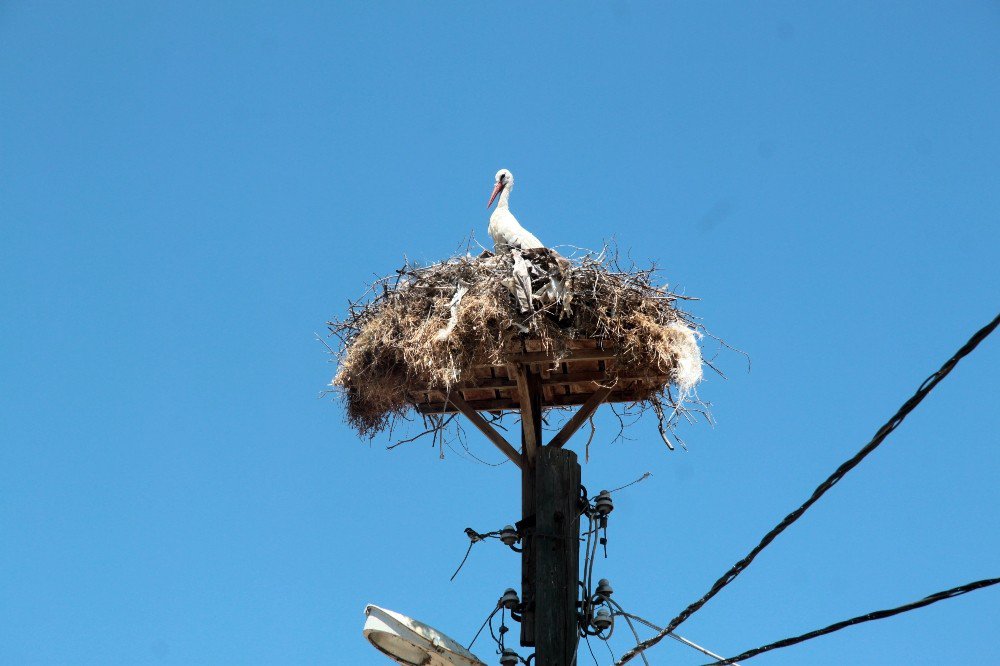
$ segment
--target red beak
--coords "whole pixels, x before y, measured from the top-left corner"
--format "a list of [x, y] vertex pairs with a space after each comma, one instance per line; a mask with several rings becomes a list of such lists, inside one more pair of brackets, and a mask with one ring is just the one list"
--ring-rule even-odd
[[498, 194], [500, 193], [504, 186], [504, 184], [500, 182], [497, 182], [489, 200], [487, 207], [488, 208], [492, 205]]

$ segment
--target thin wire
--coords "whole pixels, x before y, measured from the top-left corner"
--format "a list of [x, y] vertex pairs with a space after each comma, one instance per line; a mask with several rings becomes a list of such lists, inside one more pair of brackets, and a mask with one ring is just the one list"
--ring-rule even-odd
[[[488, 624], [489, 633], [494, 642], [497, 643], [499, 649], [499, 653], [502, 653], [503, 649], [502, 640], [497, 638], [496, 634], [494, 633], [494, 629], [492, 624], [492, 620], [495, 615], [489, 619]], [[501, 637], [502, 639], [502, 632]]]
[[971, 352], [1000, 325], [1000, 315], [997, 315], [992, 321], [974, 334], [940, 369], [925, 380], [913, 396], [902, 405], [893, 417], [880, 428], [869, 443], [843, 464], [814, 491], [807, 501], [787, 516], [761, 539], [760, 543], [713, 584], [710, 590], [700, 599], [691, 604], [672, 620], [658, 635], [640, 643], [624, 654], [616, 666], [624, 665], [642, 651], [658, 643], [665, 636], [671, 633], [748, 567], [755, 557], [782, 532], [793, 523], [824, 494], [874, 450], [900, 425], [908, 414], [949, 374], [959, 361]]
[[498, 604], [488, 616], [474, 636], [467, 649], [470, 650], [487, 624], [493, 617], [496, 613], [502, 606], [498, 602]]
[[[717, 659], [721, 658], [720, 656], [693, 642], [685, 638], [674, 633], [670, 633], [670, 637], [707, 655]], [[734, 665], [739, 666], [739, 662], [732, 662]]]
[[[674, 633], [668, 634], [668, 636], [688, 646], [716, 659], [721, 660], [725, 658], [685, 638]], [[661, 632], [662, 628], [641, 617], [623, 611], [619, 614], [635, 620], [648, 627]], [[740, 666], [739, 662], [733, 662], [734, 666]]]
[[477, 541], [470, 541], [469, 545], [464, 557], [456, 570], [450, 578], [450, 582], [453, 582], [456, 577], [467, 560], [473, 546]]
[[933, 594], [918, 601], [895, 608], [876, 611], [836, 623], [822, 629], [816, 630], [794, 637], [785, 639], [747, 651], [734, 657], [713, 662], [709, 666], [721, 666], [727, 664], [732, 664], [737, 660], [745, 660], [771, 650], [790, 646], [820, 636], [831, 633], [852, 625], [888, 617], [929, 605], [945, 599], [952, 598], [979, 589], [1000, 583], [1000, 578], [982, 580]]
[[612, 662], [614, 662], [616, 658], [612, 649], [609, 642], [609, 641], [604, 640], [606, 641], [603, 641], [611, 656]]
[[591, 591], [587, 577], [587, 573], [589, 568], [591, 543], [593, 528], [593, 520], [590, 514], [586, 513], [586, 515], [588, 522], [587, 538], [585, 544], [583, 571], [584, 595], [585, 599], [589, 599], [591, 595]]
[[505, 607], [502, 607], [501, 614], [501, 624], [499, 630], [499, 639], [493, 636], [492, 622], [490, 621], [489, 623], [491, 635], [497, 643], [500, 653], [502, 654], [505, 648], [504, 642], [507, 629], [505, 622], [506, 616], [506, 611]]
[[635, 480], [631, 482], [619, 487], [607, 492], [613, 493], [631, 486], [636, 484], [652, 476], [652, 472], [646, 471], [642, 476]]
[[464, 530], [470, 540], [470, 544], [461, 562], [456, 570], [452, 575], [449, 582], [453, 582], [456, 577], [466, 562], [471, 552], [472, 546], [476, 543], [484, 540], [488, 538], [499, 538], [500, 531], [493, 531], [481, 534], [469, 527]]
[[599, 666], [599, 663], [590, 643], [589, 636], [585, 634], [584, 637], [589, 651], [594, 661], [595, 666]]
[[[630, 618], [629, 614], [625, 612], [623, 607], [616, 601], [609, 597], [605, 597], [605, 601], [620, 611], [620, 615], [624, 617], [637, 643], [641, 640]], [[644, 653], [639, 653], [645, 665], [649, 666], [649, 663]]]
[[[586, 574], [586, 586], [588, 595], [591, 595], [593, 591], [593, 569], [596, 561], [597, 549], [599, 542], [598, 534], [595, 529], [594, 537], [592, 540], [592, 549], [589, 560], [589, 568]], [[596, 521], [599, 527], [600, 521], [601, 520]]]

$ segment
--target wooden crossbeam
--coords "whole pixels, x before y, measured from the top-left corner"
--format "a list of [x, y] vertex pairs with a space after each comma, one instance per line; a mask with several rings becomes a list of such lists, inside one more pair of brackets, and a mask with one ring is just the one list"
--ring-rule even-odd
[[[476, 400], [469, 404], [472, 409], [479, 411], [503, 411], [512, 410], [516, 411], [520, 409], [518, 401], [510, 398]], [[604, 400], [608, 402], [639, 402], [647, 399], [655, 389], [649, 388], [638, 390], [614, 391]], [[557, 395], [546, 401], [544, 407], [557, 406], [573, 406], [585, 404], [595, 394], [566, 394]], [[460, 411], [450, 404], [445, 405], [440, 401], [415, 403], [414, 406], [418, 413], [425, 414], [445, 414]]]
[[448, 401], [460, 412], [467, 417], [474, 426], [478, 429], [503, 453], [520, 468], [524, 468], [521, 455], [508, 443], [506, 439], [456, 392], [449, 394]]
[[553, 438], [548, 445], [557, 448], [562, 447], [576, 432], [604, 401], [611, 393], [613, 389], [609, 387], [600, 387], [580, 408], [573, 416]]
[[[612, 359], [616, 357], [614, 350], [608, 349], [594, 349], [590, 350], [571, 350], [559, 359], [560, 361], [567, 360], [595, 360]], [[508, 360], [512, 362], [531, 363], [537, 362], [541, 363], [554, 361], [553, 354], [549, 352], [525, 352], [521, 354], [512, 356]]]
[[[646, 382], [661, 385], [667, 383], [670, 379], [670, 375], [642, 375], [616, 376], [605, 371], [580, 371], [565, 373], [551, 373], [549, 377], [541, 379], [541, 385], [546, 386], [554, 386], [590, 382], [599, 382], [603, 383], [617, 380], [620, 384], [636, 382]], [[517, 388], [517, 382], [501, 377], [491, 377], [468, 380], [459, 383], [453, 386], [460, 389], [491, 389], [508, 390]]]

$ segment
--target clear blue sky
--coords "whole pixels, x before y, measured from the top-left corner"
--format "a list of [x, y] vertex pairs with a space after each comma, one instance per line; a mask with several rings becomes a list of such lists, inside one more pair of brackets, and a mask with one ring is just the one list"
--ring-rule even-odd
[[[694, 310], [710, 329], [753, 356], [752, 373], [736, 353], [717, 357], [730, 380], [710, 376], [700, 393], [713, 403], [718, 427], [686, 427], [690, 452], [668, 452], [645, 421], [616, 443], [606, 414], [583, 475], [588, 488], [615, 487], [651, 470], [653, 478], [620, 494], [610, 529], [609, 559], [597, 565], [629, 610], [663, 623], [698, 596], [871, 434], [925, 378], [1000, 307], [1000, 7], [995, 2], [639, 3], [89, 3], [9, 1], [0, 6], [0, 631], [0, 664], [385, 664], [361, 638], [362, 608], [370, 601], [413, 615], [467, 642], [503, 589], [518, 582], [518, 559], [494, 544], [477, 546], [457, 581], [447, 581], [468, 545], [462, 528], [496, 529], [519, 515], [517, 477], [512, 466], [488, 467], [420, 443], [386, 452], [387, 439], [359, 443], [334, 402], [317, 397], [335, 371], [316, 336], [373, 275], [393, 271], [405, 256], [428, 261], [449, 255], [472, 229], [484, 239], [493, 173], [506, 166], [518, 176], [511, 209], [547, 243], [596, 247], [612, 235], [640, 261], [657, 260], [667, 281], [702, 299]], [[991, 339], [961, 365], [887, 443], [770, 547], [747, 572], [682, 627], [679, 633], [727, 654], [1000, 572], [998, 397], [1000, 339]], [[1000, 591], [990, 589], [757, 658], [752, 664], [1000, 663], [996, 628]], [[652, 663], [703, 664], [697, 654], [671, 641], [651, 651]], [[503, 457], [475, 436], [472, 452], [495, 463]], [[618, 654], [631, 645], [620, 629], [610, 647]], [[490, 665], [496, 660], [485, 640], [475, 649]]]

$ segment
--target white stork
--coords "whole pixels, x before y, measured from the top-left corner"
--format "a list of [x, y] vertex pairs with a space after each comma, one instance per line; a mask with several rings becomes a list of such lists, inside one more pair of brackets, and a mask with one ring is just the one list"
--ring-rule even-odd
[[497, 206], [490, 217], [488, 232], [495, 244], [495, 252], [499, 254], [509, 249], [528, 249], [545, 247], [538, 238], [522, 227], [509, 209], [509, 198], [514, 182], [513, 176], [509, 170], [501, 169], [495, 175], [495, 185], [487, 206], [489, 209], [499, 194]]
[[513, 260], [512, 275], [505, 283], [518, 302], [522, 313], [532, 312], [535, 299], [544, 305], [556, 302], [561, 304], [561, 318], [573, 314], [570, 306], [573, 296], [572, 292], [568, 287], [567, 280], [570, 263], [555, 251], [544, 246], [538, 238], [522, 227], [509, 209], [509, 198], [513, 185], [513, 176], [509, 170], [501, 169], [495, 175], [495, 186], [487, 205], [488, 209], [499, 195], [498, 205], [491, 215], [488, 231], [493, 240], [496, 255], [509, 253]]

